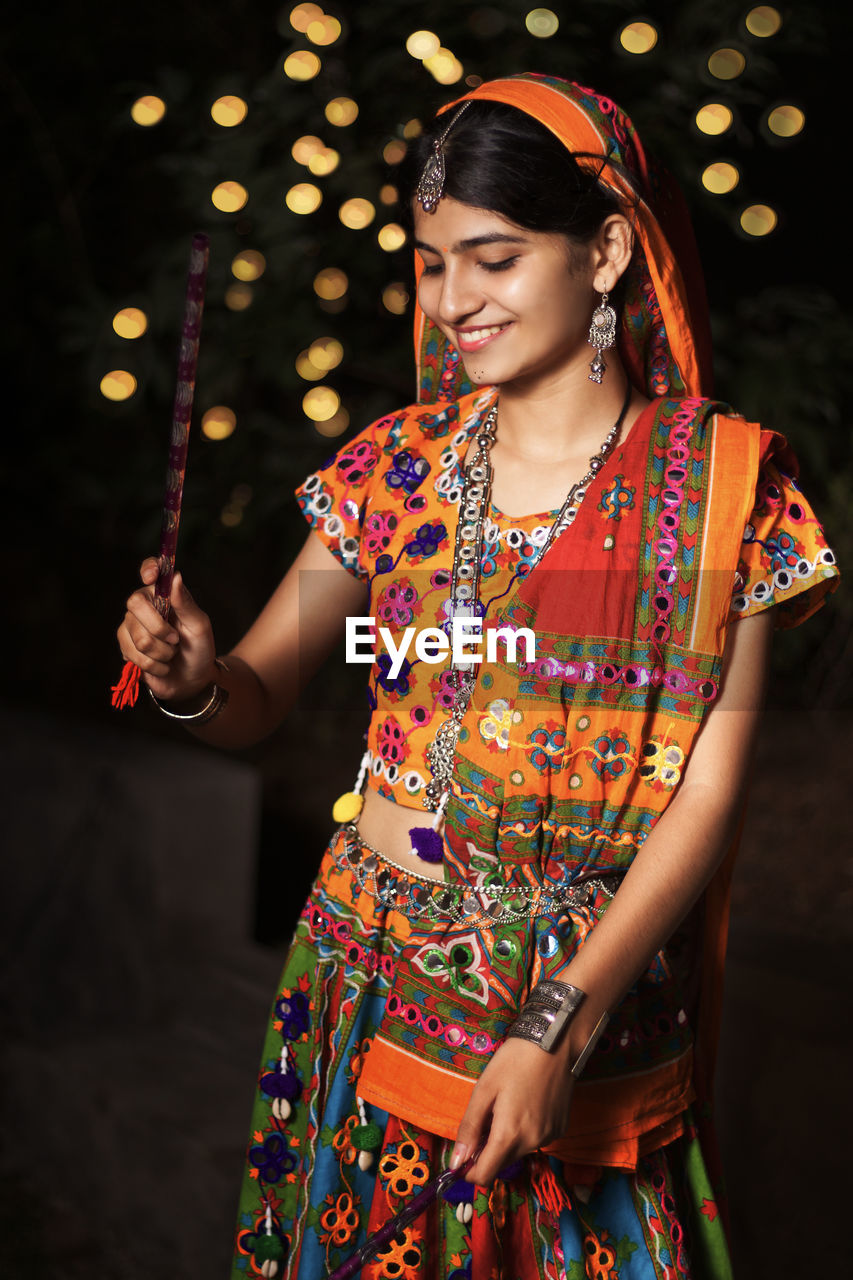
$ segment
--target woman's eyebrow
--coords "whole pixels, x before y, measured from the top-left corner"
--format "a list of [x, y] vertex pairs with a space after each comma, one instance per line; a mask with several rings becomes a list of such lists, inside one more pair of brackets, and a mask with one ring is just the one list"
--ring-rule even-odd
[[[463, 252], [486, 245], [496, 243], [521, 244], [526, 242], [525, 237], [499, 232], [493, 232], [461, 240], [452, 246], [451, 252], [456, 253]], [[413, 243], [415, 248], [436, 254], [440, 251], [423, 241], [415, 239]]]

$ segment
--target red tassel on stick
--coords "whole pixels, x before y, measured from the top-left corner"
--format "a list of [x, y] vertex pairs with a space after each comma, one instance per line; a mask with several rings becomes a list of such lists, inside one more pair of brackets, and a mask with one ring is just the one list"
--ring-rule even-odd
[[112, 695], [111, 704], [115, 709], [122, 709], [127, 706], [135, 706], [138, 697], [141, 672], [139, 666], [127, 660], [124, 665], [119, 682], [111, 688]]
[[[209, 251], [208, 237], [200, 233], [193, 237], [189, 264], [167, 470], [160, 543], [159, 570], [154, 592], [154, 604], [161, 616], [167, 618], [174, 569], [196, 375]], [[112, 706], [119, 709], [136, 704], [142, 671], [134, 664], [126, 661], [120, 680], [112, 689]]]

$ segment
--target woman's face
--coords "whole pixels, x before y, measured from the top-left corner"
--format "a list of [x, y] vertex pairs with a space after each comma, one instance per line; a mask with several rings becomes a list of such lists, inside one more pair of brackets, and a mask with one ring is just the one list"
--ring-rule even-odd
[[529, 231], [493, 212], [466, 205], [445, 196], [431, 215], [415, 204], [415, 244], [425, 264], [418, 288], [419, 305], [459, 351], [468, 376], [474, 384], [548, 383], [583, 363], [584, 377], [591, 353], [587, 341], [591, 313], [595, 304], [593, 249], [571, 247], [563, 235]]

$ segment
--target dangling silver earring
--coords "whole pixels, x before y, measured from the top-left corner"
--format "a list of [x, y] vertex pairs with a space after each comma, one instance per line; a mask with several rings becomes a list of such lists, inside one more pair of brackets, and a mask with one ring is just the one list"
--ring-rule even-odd
[[605, 290], [602, 294], [600, 302], [593, 312], [589, 332], [589, 342], [595, 349], [595, 355], [590, 365], [589, 379], [600, 385], [607, 365], [601, 353], [614, 345], [616, 334], [616, 314], [613, 308], [608, 305], [608, 294]]

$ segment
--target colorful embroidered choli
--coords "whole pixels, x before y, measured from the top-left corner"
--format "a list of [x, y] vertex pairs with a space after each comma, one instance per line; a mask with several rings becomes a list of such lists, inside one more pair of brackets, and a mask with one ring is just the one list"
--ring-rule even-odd
[[[328, 465], [307, 479], [298, 492], [299, 503], [314, 529], [342, 563], [370, 587], [364, 614], [391, 632], [398, 648], [408, 628], [440, 628], [444, 624], [465, 456], [477, 422], [495, 399], [491, 389], [455, 405], [405, 410], [370, 425]], [[397, 671], [378, 634], [375, 639], [377, 658], [370, 672], [368, 694], [371, 713], [367, 744], [371, 756], [367, 784], [396, 803], [421, 809], [424, 788], [431, 776], [424, 756], [453, 700], [448, 659], [432, 665], [416, 658], [413, 641]], [[490, 505], [484, 533], [481, 586], [486, 628], [493, 622], [518, 581], [531, 569], [550, 530], [556, 511], [511, 518]], [[498, 743], [506, 739], [509, 726], [497, 707], [486, 729]]]

